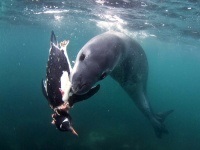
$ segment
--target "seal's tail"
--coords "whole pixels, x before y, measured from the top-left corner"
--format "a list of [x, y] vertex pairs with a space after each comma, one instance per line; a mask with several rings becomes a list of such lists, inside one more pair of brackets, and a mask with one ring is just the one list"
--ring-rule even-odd
[[156, 134], [157, 137], [160, 138], [161, 138], [163, 133], [168, 134], [168, 130], [166, 128], [164, 124], [165, 118], [175, 110], [169, 110], [169, 111], [161, 113], [156, 114], [154, 119], [153, 120], [153, 124], [152, 122], [154, 129], [154, 130]]

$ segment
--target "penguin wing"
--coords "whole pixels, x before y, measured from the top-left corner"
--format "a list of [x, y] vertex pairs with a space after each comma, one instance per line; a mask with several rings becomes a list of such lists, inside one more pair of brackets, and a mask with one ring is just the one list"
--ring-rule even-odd
[[45, 98], [48, 99], [47, 91], [46, 87], [47, 88], [46, 84], [46, 80], [42, 79], [41, 85], [42, 87], [42, 92]]

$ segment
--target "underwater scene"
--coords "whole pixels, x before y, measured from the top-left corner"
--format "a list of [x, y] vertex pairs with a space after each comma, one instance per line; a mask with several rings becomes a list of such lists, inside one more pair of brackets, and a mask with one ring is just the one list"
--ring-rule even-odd
[[[7, 150], [83, 150], [189, 150], [200, 150], [200, 115], [200, 0], [0, 0], [0, 121], [0, 150]], [[42, 91], [41, 82], [46, 76], [46, 68], [49, 55], [51, 31], [54, 31], [57, 41], [69, 40], [69, 44], [67, 50], [72, 67], [80, 49], [92, 38], [107, 31], [115, 31], [123, 33], [130, 37], [139, 43], [147, 56], [148, 66], [147, 96], [149, 100], [150, 105], [155, 113], [165, 112], [170, 110], [174, 110], [166, 119], [164, 124], [169, 134], [163, 134], [161, 138], [157, 138], [151, 123], [138, 107], [119, 83], [109, 76], [97, 83], [102, 87], [97, 93], [86, 100], [76, 103], [70, 111], [74, 128], [78, 134], [78, 137], [69, 132], [61, 132], [51, 123], [52, 119], [51, 115], [53, 112], [48, 103]], [[127, 69], [126, 74], [132, 74]]]

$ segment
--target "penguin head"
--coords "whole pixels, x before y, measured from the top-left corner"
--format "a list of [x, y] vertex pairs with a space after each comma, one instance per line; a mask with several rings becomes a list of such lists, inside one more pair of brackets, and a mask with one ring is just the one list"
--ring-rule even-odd
[[57, 129], [64, 132], [67, 131], [68, 131], [77, 136], [78, 136], [77, 132], [75, 130], [72, 126], [71, 119], [71, 117], [68, 113], [68, 116], [64, 116], [56, 114], [54, 114], [52, 115], [53, 121], [52, 123], [55, 124]]

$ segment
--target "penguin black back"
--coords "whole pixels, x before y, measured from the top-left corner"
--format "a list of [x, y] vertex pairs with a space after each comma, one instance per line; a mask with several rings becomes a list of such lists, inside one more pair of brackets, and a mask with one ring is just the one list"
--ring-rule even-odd
[[67, 71], [68, 73], [68, 75], [70, 75], [70, 71], [68, 62], [63, 50], [60, 49], [57, 42], [56, 37], [53, 31], [52, 30], [51, 36], [50, 47], [49, 58], [47, 63], [46, 74], [46, 79], [43, 83], [46, 92], [45, 96], [48, 100], [50, 105], [54, 108], [62, 104], [63, 104], [62, 97], [62, 95], [59, 89], [61, 86], [61, 77], [63, 73], [63, 71]]

